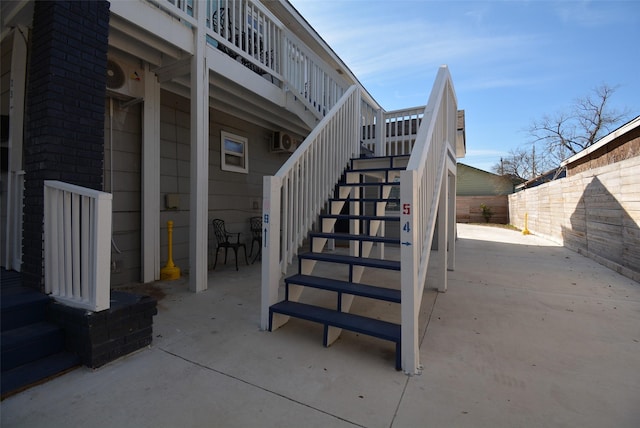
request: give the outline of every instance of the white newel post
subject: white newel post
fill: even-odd
[[[278,301],[278,289],[281,276],[280,255],[280,236],[281,220],[280,216],[281,196],[281,178],[272,176],[264,176],[263,181],[263,237],[261,281],[261,330],[267,330],[269,325],[269,307]]]
[[[401,172],[401,226],[400,234],[402,267],[401,273],[401,363],[404,373],[415,374],[419,369],[418,322],[419,307],[421,300],[417,296],[418,269],[419,263],[418,257],[419,239],[416,219],[421,217],[415,210],[419,207],[415,203],[417,199],[417,187],[416,172],[411,170]]]

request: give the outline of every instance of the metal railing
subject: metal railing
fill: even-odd
[[[108,309],[110,305],[110,254],[112,219],[112,198],[111,194],[61,182],[47,180],[44,184],[44,242],[45,264],[45,291],[58,300],[70,306],[96,311]]]
[[[303,142],[295,152],[274,176],[265,176],[263,189],[263,240],[261,325],[264,330],[268,327],[268,318],[269,306],[277,302],[279,282],[288,265],[292,260],[327,200],[352,157],[359,153],[359,133],[361,98],[359,89],[353,85]]]
[[[451,78],[447,66],[442,66],[439,71],[432,89],[406,170],[401,173],[401,228],[400,235],[401,244],[402,352],[402,361],[403,369],[408,372],[416,372],[419,366],[418,357],[418,316],[427,273],[437,214],[443,206],[442,191],[448,178],[448,151],[455,153],[457,102]],[[442,250],[446,252],[447,242],[439,242]],[[439,222],[446,225],[447,219],[441,218]],[[446,256],[441,261],[446,264]]]

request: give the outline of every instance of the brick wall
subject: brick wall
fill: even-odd
[[[58,180],[102,191],[104,153],[103,146],[106,82],[106,69],[109,21],[109,3],[105,1],[35,1],[26,103],[25,144],[25,193],[23,245],[23,280],[25,284],[35,288],[40,288],[42,281],[43,184],[45,180]]]

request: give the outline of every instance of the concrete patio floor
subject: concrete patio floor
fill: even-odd
[[[493,227],[458,225],[456,270],[449,273],[449,290],[440,295],[427,283],[422,304],[420,356],[424,369],[421,375],[409,376],[394,370],[394,344],[346,332],[329,348],[322,347],[322,327],[295,319],[273,333],[259,330],[260,263],[235,271],[233,261],[209,273],[209,290],[198,294],[188,292],[186,279],[143,287],[159,299],[152,346],[95,370],[81,368],[4,400],[0,405],[2,427],[356,427],[640,427],[640,285],[586,258],[539,237]]]

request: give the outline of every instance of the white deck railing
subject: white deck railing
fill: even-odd
[[[359,132],[361,99],[359,89],[352,85],[342,98],[309,135],[295,152],[274,176],[265,176],[263,188],[263,221],[262,286],[261,325],[263,329],[267,329],[269,307],[277,302],[280,279],[292,260],[327,200],[331,195],[335,185],[348,165],[349,160],[359,152]]]
[[[415,140],[415,144],[406,170],[401,173],[401,244],[402,354],[402,367],[407,372],[416,372],[419,366],[418,351],[418,318],[427,272],[438,211],[443,205],[441,193],[448,177],[448,150],[455,151],[457,101],[448,68],[443,65],[438,73]],[[439,242],[439,249],[446,253],[448,242]],[[443,218],[439,222],[439,228],[447,225],[447,219]],[[440,289],[446,289],[446,284],[439,284]],[[441,261],[446,264],[446,256]]]
[[[411,154],[424,113],[425,106],[416,107],[388,112],[384,112],[385,122],[384,148],[386,155],[400,155]]]
[[[112,198],[111,194],[56,181],[45,181],[44,188],[45,203],[44,208],[45,287],[46,292],[51,294],[55,299],[68,305],[94,311],[108,309],[110,305],[110,255],[112,216]]]

